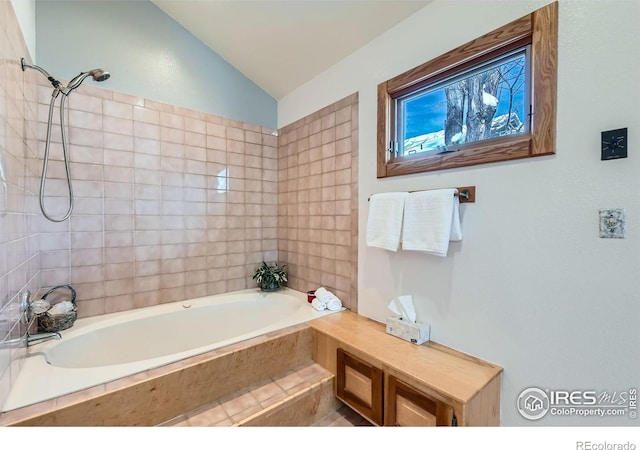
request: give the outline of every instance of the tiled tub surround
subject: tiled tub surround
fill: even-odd
[[[147,426],[158,425],[204,406],[233,395],[246,388],[285,374],[291,369],[312,364],[313,331],[307,325],[297,325],[210,352],[69,395],[5,413],[0,415],[0,425],[59,426],[67,425],[78,426]],[[273,403],[281,399],[271,397],[262,401]]]
[[[62,339],[40,344],[26,360],[12,391],[2,410],[12,410],[101,384],[253,338],[334,313],[330,311],[317,311],[308,304],[306,294],[291,289],[265,294],[255,288],[236,292],[171,303],[117,313],[81,319],[70,329],[62,331]]]
[[[58,224],[39,218],[43,287],[71,283],[78,292],[80,318],[243,289],[256,286],[251,277],[261,260],[274,261],[277,255],[277,139],[272,130],[83,84],[69,96],[69,133],[71,168],[75,198],[75,210],[69,221]],[[59,129],[54,129],[46,204],[53,214],[62,215],[67,207],[66,184]],[[41,86],[38,90],[39,136],[44,139],[51,87]]]
[[[4,402],[19,372],[25,348],[1,348],[1,342],[24,335],[25,330],[20,321],[19,304],[19,293],[27,288],[34,292],[38,290],[40,265],[37,220],[37,193],[40,167],[36,157],[37,149],[36,128],[36,95],[35,74],[23,73],[20,67],[20,56],[28,57],[28,52],[10,1],[0,1],[0,405]],[[0,446],[5,443],[0,438]]]
[[[357,311],[357,258],[358,224],[357,186],[358,178],[358,94],[356,93],[322,109],[279,130],[278,147],[278,235],[279,259],[289,265],[289,286],[302,292],[322,286],[332,291],[343,300],[344,307]]]

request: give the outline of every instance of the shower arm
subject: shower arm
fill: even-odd
[[[61,83],[50,75],[47,71],[36,65],[32,65],[28,64],[24,58],[21,58],[21,67],[23,72],[28,68],[34,69],[38,71],[44,75],[51,83],[56,90],[61,90]]]

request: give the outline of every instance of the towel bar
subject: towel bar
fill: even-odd
[[[453,194],[459,197],[460,203],[475,203],[475,190],[476,190],[475,186],[468,186],[464,187],[457,187],[458,193]],[[410,192],[419,192],[424,190],[415,190]],[[368,200],[369,201],[371,197],[369,197]]]

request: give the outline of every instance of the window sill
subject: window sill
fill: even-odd
[[[555,153],[551,150],[547,153],[532,154],[532,136],[529,134],[495,140],[489,140],[468,145],[456,152],[428,155],[414,155],[396,158],[386,163],[384,173],[378,174],[378,178],[448,169],[495,162],[513,160]]]

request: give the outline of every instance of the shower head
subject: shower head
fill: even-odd
[[[85,79],[90,76],[92,77],[94,81],[101,82],[106,80],[110,77],[110,73],[102,69],[94,69],[87,72],[82,72],[77,76],[70,81],[64,91],[64,94],[67,95],[74,89],[80,86]]]
[[[36,65],[29,65],[24,58],[21,58],[21,67],[24,72],[27,68],[34,69],[43,74],[52,84],[56,89],[66,95],[68,95],[72,90],[77,88],[87,77],[91,76],[94,81],[101,82],[107,80],[111,74],[103,69],[96,69],[86,72],[82,72],[71,80],[67,85],[66,88],[62,88],[60,82],[52,77],[46,70]]]
[[[94,69],[89,72],[89,73],[92,77],[94,81],[101,82],[106,80],[110,77],[110,73],[106,71],[103,69]]]

